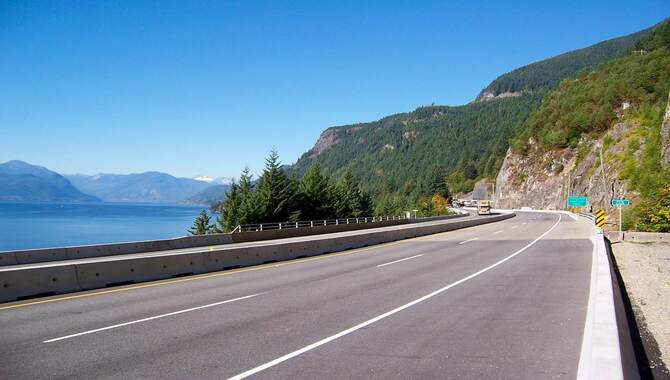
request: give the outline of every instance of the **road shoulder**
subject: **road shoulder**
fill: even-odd
[[[627,293],[639,332],[640,338],[648,361],[649,367],[655,378],[670,378],[668,367],[670,363],[670,310],[668,306],[670,302],[670,243],[634,243],[633,242],[613,242],[611,246],[617,268],[620,274]]]

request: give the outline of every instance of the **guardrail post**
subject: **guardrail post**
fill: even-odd
[[[260,231],[263,231],[263,224],[260,224]]]
[[[281,230],[282,228],[282,224],[280,221],[279,226],[279,228],[277,229]]]
[[[314,225],[313,221],[310,221],[310,227],[314,227]]]
[[[295,223],[295,228],[299,228],[298,222]]]
[[[334,224],[339,225],[339,219],[336,219],[336,223]]]
[[[327,225],[327,221],[325,219],[323,222],[324,227],[325,226]]]

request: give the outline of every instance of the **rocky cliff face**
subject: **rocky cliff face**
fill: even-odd
[[[333,146],[339,143],[340,141],[337,130],[330,128],[322,132],[322,133],[312,149],[310,153],[310,157],[316,157]]]
[[[661,128],[662,150],[661,152],[662,156],[662,162],[666,165],[670,165],[670,95],[664,118]]]
[[[640,141],[635,132],[638,126],[627,123],[618,123],[600,138],[594,139],[584,138],[576,149],[560,149],[546,150],[534,141],[530,141],[530,148],[526,155],[517,154],[509,150],[496,180],[496,207],[509,208],[531,207],[538,209],[566,209],[566,199],[568,195],[585,195],[594,208],[609,209],[609,204],[612,197],[612,191],[624,188],[625,182],[619,179],[619,166],[615,158],[623,154],[631,154],[637,159],[644,148],[644,141]],[[605,165],[600,165],[601,147]],[[628,198],[635,198],[636,194],[628,192]]]
[[[508,91],[497,94],[494,93],[490,91],[484,91],[477,100],[485,100],[483,101],[490,100],[504,98],[513,97],[517,97],[523,95],[523,92],[519,91]]]

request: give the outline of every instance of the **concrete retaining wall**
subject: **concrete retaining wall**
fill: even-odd
[[[654,242],[663,242],[670,243],[670,233],[637,232],[635,231],[623,231],[623,240],[626,241],[643,243]],[[619,231],[607,231],[606,236],[612,241],[619,241]]]
[[[374,228],[437,220],[443,220],[465,216],[463,214],[450,216],[434,217],[419,219],[409,219],[353,224],[346,224],[274,230],[247,232],[243,232],[232,234],[220,234],[189,236],[171,239],[81,246],[57,248],[52,248],[12,251],[0,252],[0,267],[12,265],[98,257],[187,248],[194,248],[206,246],[287,238]]]
[[[238,248],[220,247],[211,251],[206,249],[195,253],[169,253],[161,256],[120,258],[111,257],[72,263],[66,261],[20,268],[0,268],[0,302],[4,302],[47,294],[58,294],[117,285],[149,281],[255,265],[323,254],[442,232],[513,218],[514,214],[505,214],[484,218],[459,221],[447,221],[437,224],[422,224],[399,226],[394,230],[362,232],[347,236],[328,237],[290,242],[272,241],[260,242],[256,246]]]

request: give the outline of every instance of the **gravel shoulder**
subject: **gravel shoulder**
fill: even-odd
[[[670,243],[634,243],[624,242],[613,242],[612,249],[620,272],[630,299],[641,334],[651,334],[655,340],[660,352],[660,358],[666,366],[662,371],[669,376],[667,369],[670,365]],[[662,363],[654,363],[654,358],[649,357],[650,367],[663,367]]]

